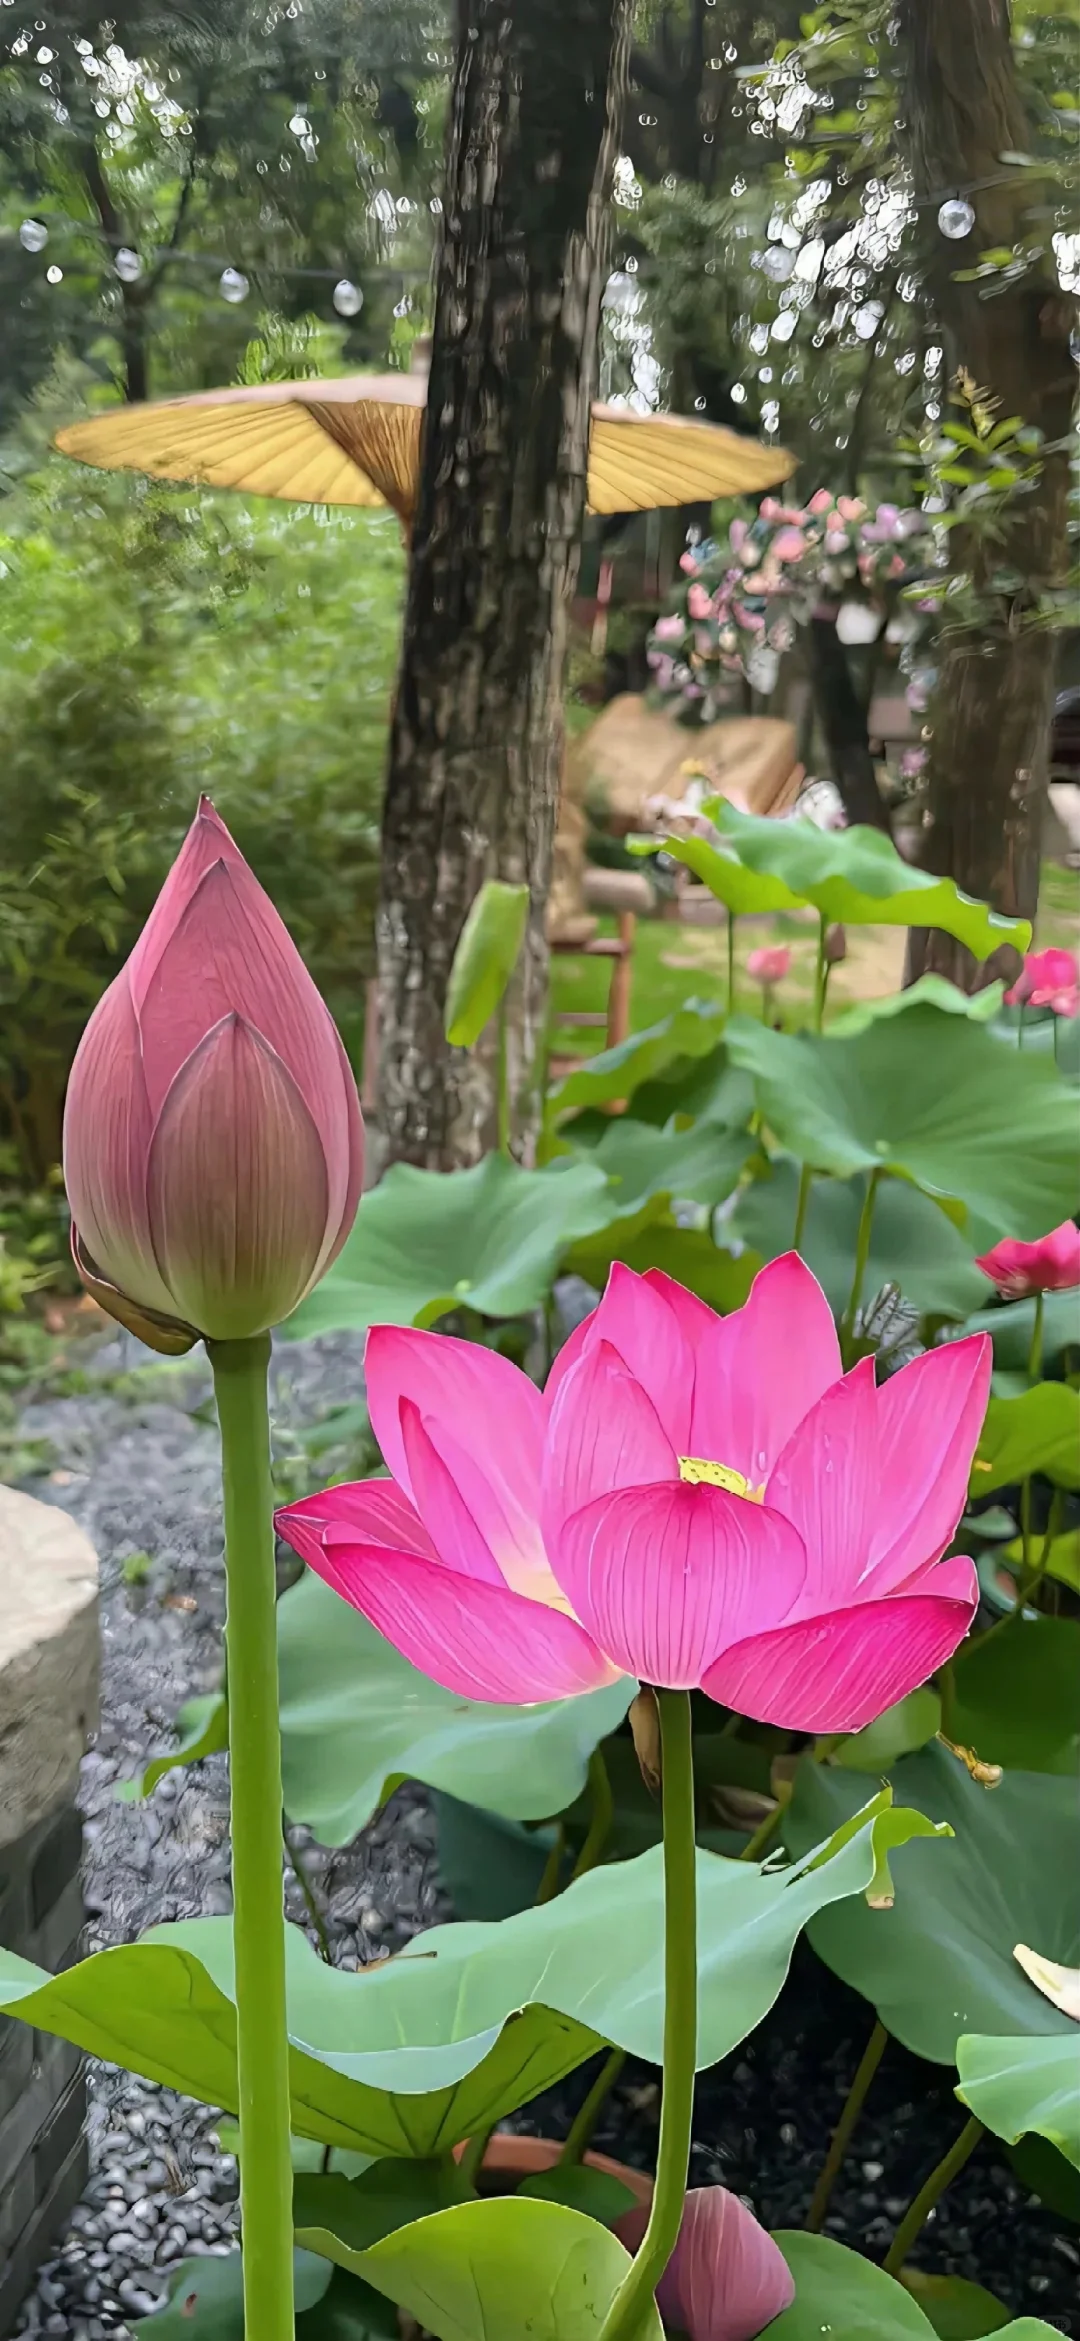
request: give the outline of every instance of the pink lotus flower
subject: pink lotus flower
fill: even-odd
[[[693,2341],[752,2341],[794,2301],[796,2285],[777,2245],[739,2198],[719,2185],[687,2192],[678,2242],[655,2294],[664,2323]],[[615,2223],[615,2233],[632,2254],[640,2247],[648,2220],[647,2208],[636,2206]]]
[[[1080,971],[1076,957],[1065,949],[1052,947],[1040,952],[1026,954],[1020,976],[1004,996],[1006,1005],[1053,1006],[1058,996],[1070,1000],[1080,981]],[[1075,1012],[1067,1005],[1063,1012],[1069,1014]]]
[[[984,1334],[926,1353],[878,1388],[870,1358],[844,1377],[831,1309],[799,1256],[789,1253],[759,1273],[746,1306],[723,1320],[666,1276],[613,1267],[604,1299],[559,1352],[543,1395],[505,1358],[447,1335],[377,1326],[367,1340],[369,1414],[392,1479],[333,1488],[280,1511],[279,1530],[310,1565],[421,1670],[457,1695],[497,1703],[534,1703],[583,1692],[625,1673],[668,1688],[696,1688],[749,1716],[803,1732],[856,1731],[924,1680],[959,1646],[977,1606],[977,1579],[969,1559],[942,1559],[961,1511],[989,1388],[991,1344]]]
[[[698,582],[690,585],[687,600],[688,611],[692,620],[701,621],[709,618],[712,614],[712,601],[709,593],[705,587]]]
[[[1006,1239],[976,1260],[976,1265],[1008,1299],[1016,1299],[1047,1291],[1071,1289],[1080,1285],[1080,1230],[1073,1221],[1067,1221],[1035,1243]]]
[[[791,963],[791,952],[787,946],[759,947],[748,954],[746,965],[750,977],[767,988],[783,980],[788,974]]]
[[[90,1018],[73,1064],[65,1110],[64,1158],[76,1263],[87,1288],[111,1314],[156,1348],[180,1353],[201,1337],[248,1338],[287,1317],[337,1255],[353,1223],[362,1182],[363,1132],[355,1084],[335,1026],[276,911],[208,799],[204,800],[134,951]]]

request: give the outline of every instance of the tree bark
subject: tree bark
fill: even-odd
[[[888,814],[879,789],[869,743],[868,711],[858,695],[844,649],[837,634],[835,615],[815,614],[810,623],[812,684],[821,727],[827,743],[834,778],[850,822],[890,830]]]
[[[585,502],[590,403],[595,387],[606,222],[627,73],[629,0],[459,0],[459,38],[450,119],[432,354],[403,643],[384,815],[379,913],[380,1027],[379,1111],[388,1157],[444,1169],[476,1161],[496,1140],[496,1045],[491,1031],[471,1054],[447,1047],[442,1011],[452,957],[469,905],[486,877],[529,883],[532,913],[508,1005],[508,1058],[515,1152],[527,1156],[536,1129],[547,978],[544,920],[563,751],[562,670]]]
[[[1019,416],[1057,443],[1070,429],[1076,377],[1068,344],[1072,305],[1060,292],[1051,250],[1012,284],[957,283],[953,272],[992,247],[1050,243],[1043,222],[1030,216],[1047,191],[1032,171],[1009,173],[1001,154],[1030,149],[1031,132],[1012,54],[1009,0],[903,0],[908,69],[907,135],[917,193],[931,197],[926,212],[932,279],[950,374],[961,366],[1000,403],[1000,418]],[[1047,453],[1037,485],[1011,505],[1004,540],[991,548],[957,529],[951,536],[952,562],[989,591],[990,571],[1009,567],[1024,579],[993,624],[949,636],[931,714],[928,823],[921,860],[1000,912],[1033,919],[1037,908],[1054,666],[1054,635],[1023,623],[1041,588],[1063,579],[1066,569],[1067,453]],[[935,930],[915,930],[909,942],[907,981],[932,968],[971,990],[1018,964],[1008,945],[979,966],[959,943]],[[937,227],[935,199],[952,188],[969,190],[977,224],[964,242],[944,240]]]

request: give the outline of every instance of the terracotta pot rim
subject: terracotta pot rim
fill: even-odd
[[[511,2133],[496,2133],[489,2141],[484,2158],[484,2167],[492,2170],[515,2171],[528,2175],[548,2170],[555,2166],[562,2152],[562,2142],[542,2137]],[[653,2182],[648,2175],[602,2153],[587,2149],[582,2159],[585,2165],[621,2180],[632,2192],[637,2203],[647,2209],[652,2202]],[[459,2145],[454,2154],[459,2157],[465,2148]]]

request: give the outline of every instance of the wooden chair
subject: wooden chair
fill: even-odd
[[[636,912],[622,909],[617,914],[617,934],[613,937],[596,936],[584,941],[553,939],[552,956],[607,961],[611,970],[606,1010],[598,1011],[561,1010],[551,1015],[552,1027],[605,1030],[607,1049],[619,1045],[629,1035],[633,952],[636,928]],[[549,1083],[560,1080],[584,1061],[582,1052],[550,1052],[546,1075]]]

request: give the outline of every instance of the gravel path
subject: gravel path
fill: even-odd
[[[84,1763],[81,1798],[86,1824],[87,1947],[129,1939],[151,1924],[230,1909],[227,1792],[223,1757],[165,1777],[147,1804],[117,1803],[114,1787],[170,1742],[171,1724],[183,1699],[217,1686],[223,1601],[218,1453],[204,1366],[144,1370],[146,1352],[123,1336],[96,1355],[97,1373],[128,1376],[122,1390],[37,1404],[25,1417],[25,1434],[49,1440],[56,1466],[36,1491],[69,1509],[93,1538],[102,1561],[103,1711],[96,1746]],[[18,2331],[68,2341],[107,2341],[157,2304],[170,2266],[187,2255],[228,2251],[236,2234],[236,2163],[216,2145],[214,2115],[201,2105],[102,2065],[90,2066],[92,2179],[60,2250],[40,2273]],[[834,2122],[869,2033],[868,2009],[798,1946],[795,1984],[755,2036],[699,2083],[692,2180],[733,2186],[770,2226],[801,2225]],[[1078,2233],[1043,2209],[988,2139],[944,2201],[915,2254],[922,2266],[987,2284],[1015,2313],[1042,2316],[1066,2335],[1080,2336]],[[831,2206],[826,2232],[880,2260],[906,2203],[956,2134],[961,2118],[946,2075],[891,2043]],[[413,1931],[449,1914],[437,1880],[432,1816],[422,1792],[402,1789],[354,1846],[334,1854],[306,1845],[305,1864],[318,1886],[334,1958],[349,1966],[398,1947]],[[300,1429],[357,1392],[360,1343],[341,1337],[276,1350],[272,1378],[276,1439],[287,1451]],[[643,2168],[655,2160],[659,2092],[655,2073],[628,2068],[595,2142]],[[532,2106],[520,2126],[563,2135],[591,2073]],[[304,1924],[306,1907],[292,1874],[287,1875],[288,1916]],[[132,1584],[124,1562],[151,1555],[146,1583]]]
[[[123,1391],[39,1403],[23,1417],[25,1436],[48,1441],[55,1467],[33,1491],[69,1510],[91,1536],[102,1563],[103,1686],[100,1730],[83,1766],[80,1797],[85,1823],[86,1950],[133,1938],[149,1926],[231,1909],[227,1776],[223,1756],[165,1776],[145,1804],[118,1803],[115,1786],[172,1743],[172,1722],[183,1700],[218,1686],[224,1595],[217,1435],[209,1411],[210,1377],[203,1364],[145,1369],[146,1351],[123,1335],[96,1353],[94,1372],[124,1379]],[[89,2071],[91,2180],[59,2252],[40,2272],[17,2331],[71,2341],[100,2341],[129,2333],[128,2318],[148,2314],[161,2298],[169,2267],[187,2255],[230,2250],[236,2233],[236,2164],[214,2141],[215,2116],[202,2105],[93,2062]],[[402,1789],[353,1848],[329,1854],[296,1832],[296,1843],[320,1895],[334,1958],[347,1965],[377,1956],[448,1913],[437,1895],[431,1815],[421,1794]],[[271,1374],[276,1443],[289,1449],[298,1430],[356,1392],[361,1344],[346,1337],[278,1349]],[[285,1897],[290,1918],[303,1925],[306,1907],[291,1871]],[[135,1555],[151,1556],[144,1582],[130,1582]]]

